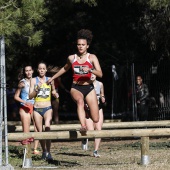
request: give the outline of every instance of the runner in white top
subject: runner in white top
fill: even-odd
[[[90,117],[90,111],[87,104],[85,105],[86,115],[86,121],[87,129],[90,130],[100,130],[102,129],[103,121],[104,116],[103,115],[102,103],[105,103],[104,88],[103,83],[99,81],[96,80],[96,76],[93,74],[92,73],[91,79],[93,82],[93,83],[97,97],[99,109],[99,121],[96,123],[94,123]],[[95,157],[100,157],[100,155],[98,153],[99,146],[101,141],[101,138],[95,138],[94,146],[94,150],[93,155]],[[82,149],[87,150],[88,148],[88,139],[86,139],[82,141]]]

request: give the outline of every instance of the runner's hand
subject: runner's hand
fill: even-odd
[[[51,77],[49,80],[47,80],[46,84],[49,84],[47,85],[51,84],[52,80],[53,81]]]
[[[29,102],[24,103],[25,106],[32,106],[33,104]]]
[[[52,95],[56,98],[59,98],[59,94],[57,92],[53,93],[52,91]]]

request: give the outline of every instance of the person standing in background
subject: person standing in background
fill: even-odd
[[[137,120],[142,121],[147,121],[148,119],[148,104],[149,94],[149,90],[147,85],[143,83],[143,80],[141,76],[137,76],[137,81],[136,79],[137,83],[136,89],[137,107]]]

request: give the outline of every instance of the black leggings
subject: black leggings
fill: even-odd
[[[141,104],[137,105],[137,113],[139,121],[146,121],[148,118],[148,105],[144,104]]]

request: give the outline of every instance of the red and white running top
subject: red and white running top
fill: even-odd
[[[89,59],[90,54],[88,52],[86,60],[83,64],[78,63],[77,58],[77,54],[74,55],[74,59],[72,63],[73,77],[73,81],[78,81],[76,82],[81,81],[89,81],[91,77],[91,73],[89,72],[82,71],[84,70],[81,68],[86,67],[87,67],[91,69],[93,68],[93,66]]]

